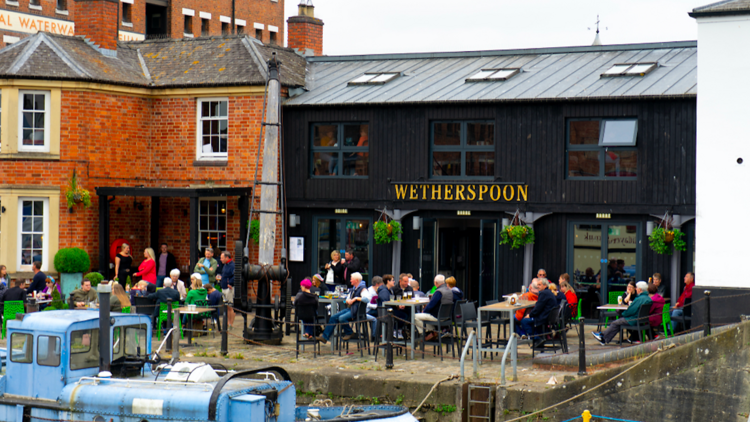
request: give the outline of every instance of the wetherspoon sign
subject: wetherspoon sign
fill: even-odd
[[[396,196],[396,200],[413,201],[459,201],[482,202],[528,202],[528,185],[520,184],[471,183],[393,183]]]
[[[42,31],[51,33],[71,36],[75,35],[75,25],[73,21],[58,19],[18,12],[2,10],[0,13],[0,30],[5,30],[33,34]],[[119,31],[118,36],[121,41],[140,41],[145,40],[145,35],[133,32],[125,31]]]

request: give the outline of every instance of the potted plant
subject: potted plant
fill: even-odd
[[[83,273],[89,270],[90,266],[90,259],[88,254],[85,250],[78,248],[63,248],[58,251],[54,258],[54,265],[56,269],[60,274],[61,287],[63,295],[67,296],[81,284]]]
[[[82,277],[84,278],[82,279],[88,280],[91,282],[91,286],[94,287],[98,286],[98,285],[104,278],[100,273],[96,272],[91,272]]]
[[[373,227],[374,229],[374,238],[377,244],[384,244],[402,240],[400,237],[403,231],[402,226],[399,222],[395,221],[386,222],[386,221],[381,220],[374,223]]]
[[[68,305],[63,301],[60,294],[57,290],[57,288],[52,288],[52,300],[50,304],[44,309],[44,311],[69,309]]]
[[[660,226],[655,228],[649,238],[649,245],[652,250],[659,254],[672,255],[673,250],[682,251],[686,251],[686,242],[682,239],[686,234],[678,229],[674,229],[669,226],[664,227]]]
[[[68,208],[73,208],[77,204],[83,203],[84,207],[89,207],[91,204],[90,192],[78,185],[76,170],[74,169],[69,182],[69,185],[66,191],[66,196]]]
[[[500,244],[510,244],[510,249],[517,249],[527,244],[533,244],[535,240],[535,234],[533,229],[525,225],[518,224],[504,227],[501,231],[500,236]]]

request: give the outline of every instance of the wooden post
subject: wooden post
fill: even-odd
[[[179,358],[180,354],[179,349],[179,342],[181,334],[178,330],[177,334],[172,336],[172,351],[173,361],[176,362]],[[180,327],[180,312],[178,308],[174,313],[174,327]],[[178,359],[174,360],[175,356]]]
[[[167,299],[167,316],[166,320],[167,322],[166,333],[170,333],[172,326],[173,328],[171,314],[172,316],[172,301],[171,299]],[[172,347],[169,340],[167,340],[166,343],[166,349],[167,351],[171,351]],[[161,328],[160,323],[157,329],[161,330]],[[157,322],[161,319],[157,317]],[[172,335],[174,334],[169,334]]]
[[[262,180],[265,184],[261,186],[260,210],[259,263],[263,265],[274,265],[274,253],[276,245],[276,226],[278,206],[278,187],[275,183],[279,181],[278,161],[279,157],[279,111],[280,83],[278,77],[278,69],[280,64],[274,55],[268,63],[269,74],[266,115],[263,123],[265,133],[263,149],[263,157]]]

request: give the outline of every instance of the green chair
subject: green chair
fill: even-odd
[[[210,326],[215,324],[213,317],[213,312],[204,312],[194,316],[194,319],[207,319],[206,327],[211,331],[214,338],[215,338],[215,330],[211,330]],[[197,300],[195,303],[196,307],[208,307],[208,300]]]
[[[131,313],[131,307],[123,307],[121,312],[127,314]]]
[[[6,337],[6,324],[9,319],[15,319],[17,314],[25,314],[25,307],[23,301],[5,301],[4,304],[3,318],[2,329],[2,338],[5,339]]]
[[[671,336],[675,336],[672,328],[669,305],[665,304],[663,308],[662,317],[663,328],[666,338],[670,337],[670,333],[671,331]]]
[[[618,303],[618,296],[624,296],[626,292],[622,291],[614,291],[612,292],[608,292],[608,304],[613,305]],[[608,323],[609,316],[617,318],[619,314],[615,311],[606,311],[601,314],[605,319],[604,326],[606,330]]]
[[[169,317],[168,313],[166,312],[168,309],[168,305],[165,303],[160,303],[160,307],[158,317],[157,332],[158,332],[157,336],[158,340],[161,340],[162,324],[166,322]],[[184,333],[182,328],[181,321],[178,321],[181,335],[181,339],[184,339]],[[173,307],[174,310],[174,304]]]

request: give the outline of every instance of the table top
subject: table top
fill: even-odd
[[[342,302],[346,300],[346,299],[347,298],[343,297],[326,298],[322,296],[320,298],[319,296],[319,301],[325,303],[338,302]]]
[[[497,312],[504,311],[514,311],[529,308],[535,306],[536,301],[518,301],[515,305],[511,305],[508,301],[503,301],[491,305],[487,305],[479,308],[479,311],[487,311],[491,312],[493,311]]]
[[[196,307],[195,310],[191,310],[186,306],[185,306],[177,308],[173,308],[173,312],[178,309],[181,314],[198,314],[206,312],[210,312],[214,310],[214,308],[200,307]],[[162,313],[167,313],[166,309],[165,311],[162,311]]]
[[[610,304],[606,305],[598,306],[597,309],[604,310],[626,310],[628,309],[628,305],[624,304],[621,305],[617,304]]]
[[[520,293],[514,293],[508,294],[501,296],[504,298],[512,297],[514,294],[518,296],[516,297],[519,297],[523,294],[519,292]]]
[[[383,305],[392,306],[419,306],[427,304],[431,301],[427,298],[417,298],[405,300],[403,299],[399,301],[392,301],[384,302]]]

